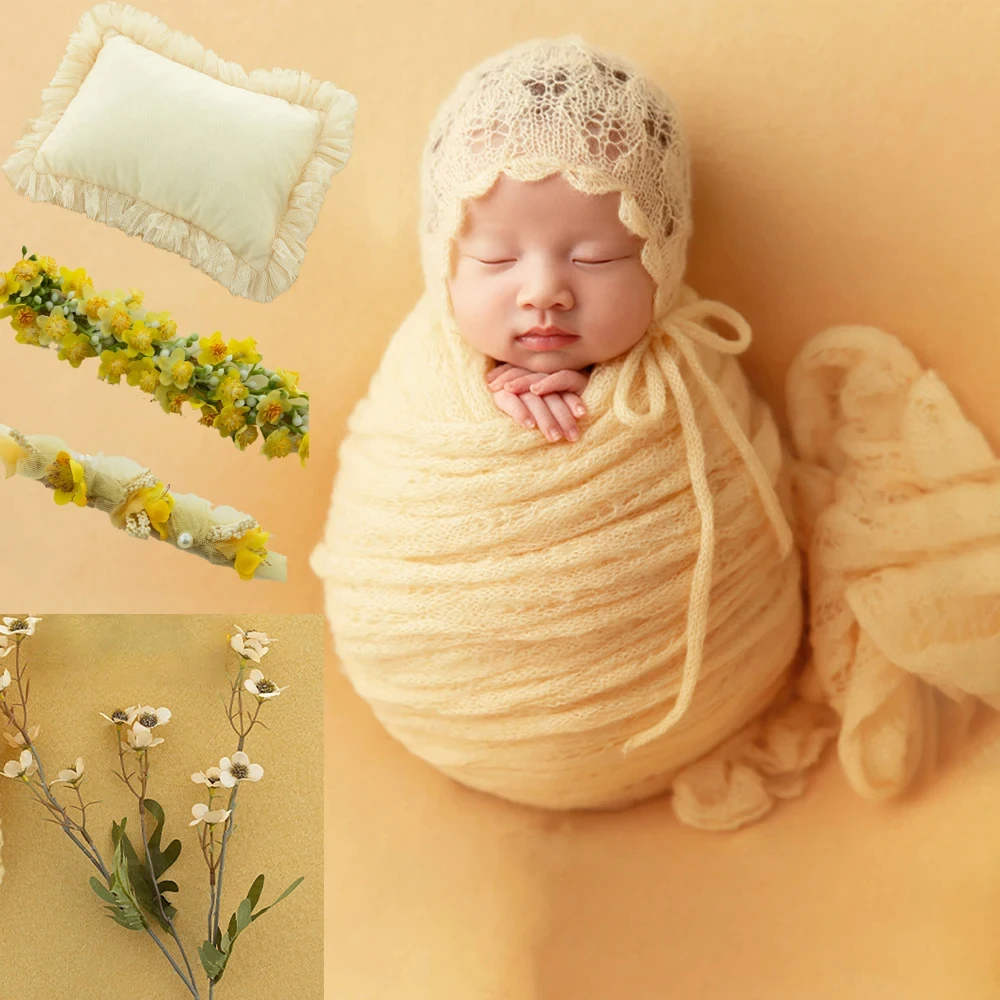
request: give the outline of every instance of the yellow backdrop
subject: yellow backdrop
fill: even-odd
[[[260,906],[273,901],[298,875],[306,878],[293,894],[244,933],[233,950],[232,965],[216,991],[217,1000],[253,1000],[280,996],[321,997],[323,971],[322,758],[318,747],[322,726],[322,618],[318,616],[99,616],[46,616],[21,649],[30,665],[29,721],[42,727],[37,742],[49,780],[80,755],[86,762],[85,799],[101,801],[88,810],[88,828],[108,864],[111,856],[110,822],[128,816],[128,829],[137,829],[135,801],[114,774],[118,764],[112,727],[98,713],[138,702],[171,708],[173,716],[160,734],[166,741],[152,751],[151,794],[166,810],[165,844],[176,837],[183,843],[180,858],[166,875],[179,883],[177,927],[202,984],[204,980],[195,948],[204,940],[209,879],[195,830],[189,828],[191,805],[204,799],[204,788],[189,779],[237,747],[219,696],[228,689],[223,668],[236,662],[225,641],[234,623],[278,637],[264,661],[266,675],[289,688],[260,713],[269,729],[255,728],[246,741],[247,755],[265,768],[262,780],[241,789],[238,822],[227,853],[222,910],[224,923],[259,873],[267,875]],[[19,784],[2,777],[0,803],[6,875],[0,887],[0,999],[63,998],[103,1000],[130,989],[161,1000],[190,996],[148,936],[123,929],[107,918],[87,881],[96,872]],[[3,742],[0,761],[13,757]]]
[[[626,5],[580,0],[545,4],[378,0],[327,5],[287,0],[151,0],[142,6],[245,68],[289,66],[331,79],[359,97],[355,154],[332,186],[297,285],[268,306],[237,299],[181,259],[54,206],[33,205],[0,183],[0,228],[11,264],[25,242],[69,265],[86,265],[102,287],[143,287],[151,307],[173,309],[184,330],[256,336],[269,363],[300,370],[313,399],[313,461],[306,470],[246,454],[145,402],[132,389],[114,389],[0,333],[0,422],[64,434],[79,450],[121,452],[150,465],[176,488],[237,505],[258,517],[289,558],[289,584],[246,583],[199,560],[113,533],[93,511],[57,509],[37,486],[18,479],[1,485],[0,603],[30,610],[320,611],[321,590],[304,563],[322,525],[346,417],[365,389],[388,338],[420,291],[416,233],[418,157],[431,115],[462,72],[485,56],[526,37],[573,32],[638,60],[676,96],[694,146],[695,220],[690,279],[699,291],[740,308],[756,330],[748,368],[764,395],[780,408],[783,372],[806,337],[831,323],[867,322],[896,332],[948,381],[971,417],[1000,445],[995,379],[998,368],[996,249],[1000,244],[999,137],[993,108],[1000,81],[995,55],[1000,9],[992,0],[663,0]],[[915,804],[875,808],[852,798],[831,766],[807,798],[753,831],[718,837],[677,829],[664,802],[607,817],[549,817],[461,791],[392,744],[340,678],[328,684],[328,822],[327,995],[342,1000],[629,997],[792,998],[994,996],[1000,972],[1000,865],[997,755],[986,743]],[[0,133],[13,142],[49,80],[84,4],[53,0],[39,13],[7,23],[14,36],[1,65]]]

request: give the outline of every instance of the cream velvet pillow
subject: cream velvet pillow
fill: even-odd
[[[150,14],[120,3],[104,3],[84,14],[35,119],[30,121],[3,169],[13,186],[32,200],[62,205],[184,257],[236,294],[265,303],[294,283],[330,181],[349,159],[356,99],[330,82],[317,81],[304,72],[282,69],[245,71]]]

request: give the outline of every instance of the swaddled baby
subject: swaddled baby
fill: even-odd
[[[426,291],[391,340],[366,394],[349,418],[323,544],[313,554],[339,659],[352,684],[395,738],[459,782],[523,803],[550,808],[615,808],[672,788],[679,818],[708,829],[742,826],[804,789],[803,774],[838,728],[826,702],[844,719],[839,748],[853,785],[865,794],[892,794],[907,784],[922,760],[934,701],[902,652],[875,647],[852,602],[893,599],[875,570],[904,556],[866,533],[883,484],[908,483],[920,497],[936,485],[910,443],[938,440],[919,420],[943,405],[906,349],[880,332],[851,327],[817,336],[796,361],[788,395],[801,463],[792,465],[812,564],[814,665],[807,701],[790,693],[804,623],[799,562],[789,526],[788,462],[769,410],[753,393],[735,359],[751,342],[744,317],[681,284],[691,216],[687,147],[670,101],[629,62],[568,38],[525,43],[488,60],[465,75],[433,121],[423,163],[421,245]],[[935,568],[898,591],[932,593],[966,578]],[[948,461],[975,469],[988,460],[971,431]],[[988,687],[1000,703],[1000,682],[976,677],[948,685],[949,697]],[[903,613],[883,635],[910,635]]]

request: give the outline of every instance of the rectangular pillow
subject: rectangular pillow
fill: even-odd
[[[16,189],[34,201],[61,205],[180,255],[238,295],[266,303],[293,284],[333,175],[345,166],[350,155],[356,99],[330,82],[316,81],[305,72],[283,69],[245,71],[152,15],[112,1],[98,5],[83,16],[50,87],[43,92],[41,114],[29,123],[2,169]]]

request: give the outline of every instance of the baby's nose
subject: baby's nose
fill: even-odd
[[[517,303],[519,307],[543,310],[555,308],[571,309],[574,304],[574,298],[570,283],[561,268],[556,265],[534,262],[523,270],[524,277],[518,292]]]

